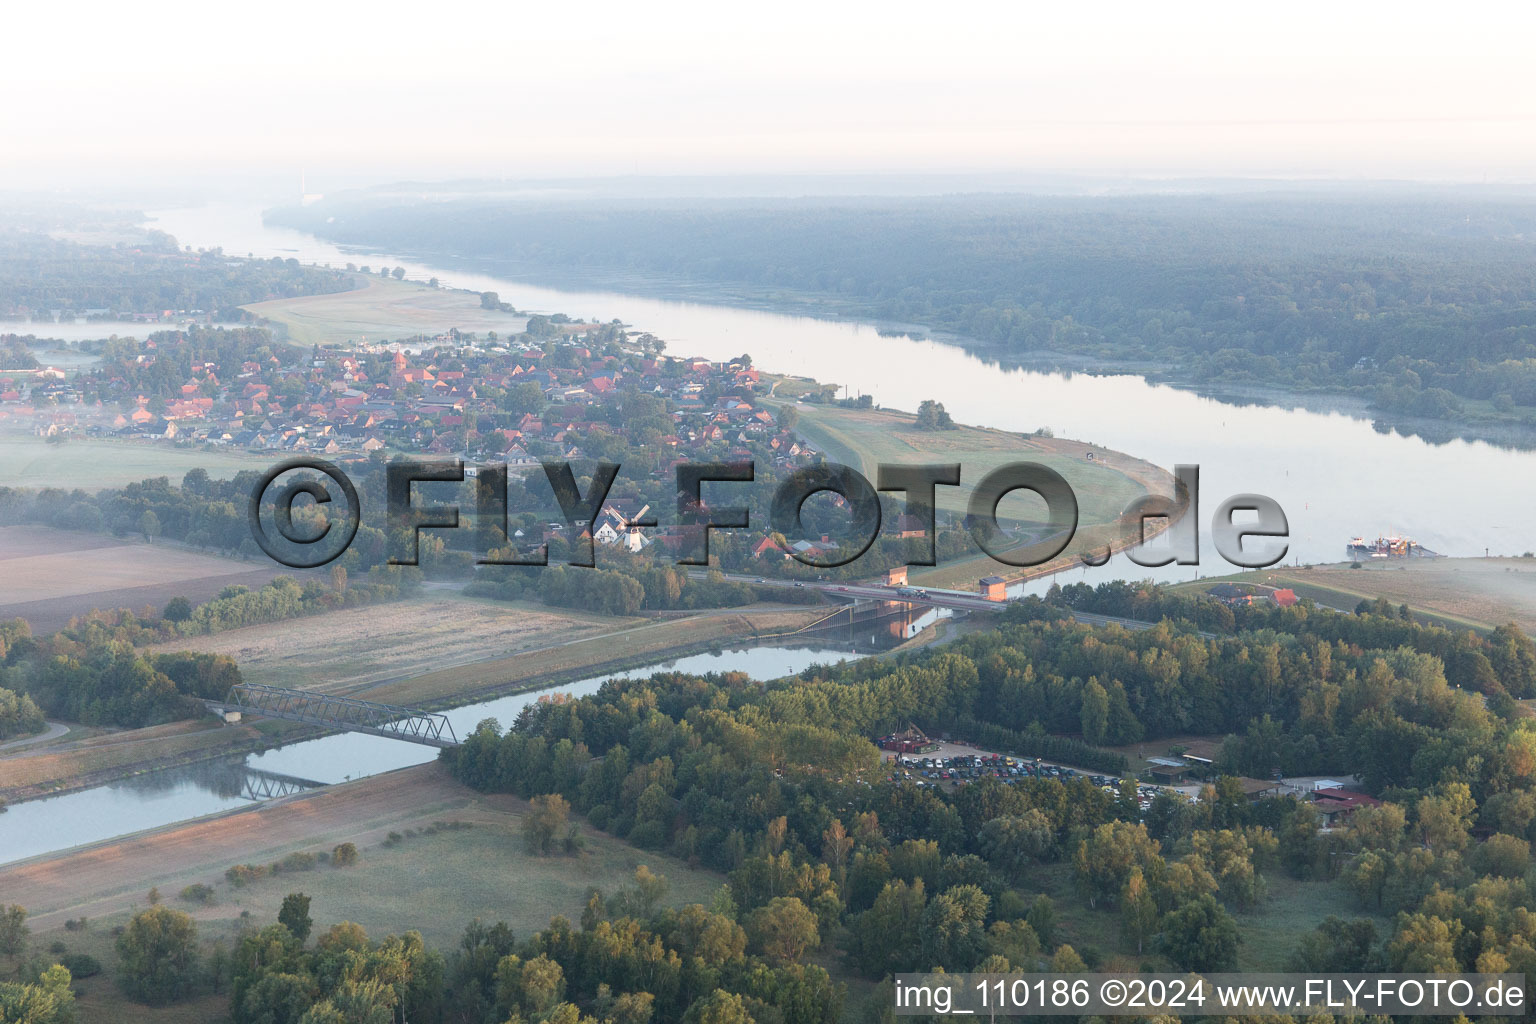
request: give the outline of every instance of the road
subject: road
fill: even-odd
[[[67,734],[71,729],[67,724],[49,722],[46,732],[0,743],[0,751],[11,750],[48,741]]]

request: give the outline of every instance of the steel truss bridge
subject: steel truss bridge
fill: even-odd
[[[267,771],[247,768],[242,777],[240,797],[257,802],[288,796],[322,787],[323,783]]]
[[[204,701],[210,710],[221,715],[234,710],[246,715],[288,720],[336,730],[357,732],[444,748],[460,746],[446,716],[407,707],[378,703],[352,698],[246,683],[232,687],[223,701]]]

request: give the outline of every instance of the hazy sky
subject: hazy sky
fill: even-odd
[[[399,177],[911,171],[1074,171],[1114,175],[1254,175],[1536,182],[1536,73],[1530,64],[1536,5],[1310,2],[1065,4],[609,3],[314,2],[101,4],[18,0],[7,5],[0,77],[0,187],[261,173],[308,176],[316,191]]]

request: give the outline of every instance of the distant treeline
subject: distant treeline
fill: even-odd
[[[1016,355],[1050,352],[1154,363],[1199,380],[1363,388],[1385,409],[1419,415],[1454,415],[1465,397],[1536,407],[1536,203],[1422,196],[1384,199],[1335,195],[1087,198],[975,197],[916,199],[742,201],[695,208],[551,208],[479,199],[427,204],[363,199],[279,211],[270,218],[342,242],[523,262],[525,271],[556,274],[595,270],[835,297],[853,311],[955,332]]]
[[[342,291],[353,287],[353,279],[343,272],[303,266],[296,260],[235,258],[216,250],[195,253],[179,250],[171,236],[155,233],[145,245],[112,247],[83,245],[37,233],[0,229],[0,316],[26,309],[34,313],[57,310],[73,316],[88,315],[91,311],[106,310],[114,314],[157,314],[167,310],[201,310],[217,319],[238,320],[244,317],[237,306],[269,299]]]

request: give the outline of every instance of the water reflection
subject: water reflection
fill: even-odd
[[[939,400],[958,421],[1025,433],[1046,425],[1059,435],[1134,454],[1167,469],[1183,462],[1202,466],[1202,571],[1229,572],[1209,544],[1211,513],[1229,495],[1257,492],[1279,501],[1290,519],[1292,540],[1286,562],[1338,562],[1349,537],[1402,533],[1437,551],[1453,555],[1514,554],[1536,548],[1536,529],[1527,511],[1536,504],[1536,454],[1456,439],[1439,444],[1377,428],[1348,397],[1317,400],[1235,387],[1219,399],[1128,375],[1061,374],[1006,367],[923,332],[726,306],[655,299],[614,291],[550,289],[446,257],[406,260],[383,252],[344,249],[299,232],[265,226],[253,206],[210,206],[158,213],[156,225],[186,244],[335,265],[386,260],[417,280],[435,276],[449,286],[496,292],[519,309],[621,320],[663,338],[670,353],[724,360],[749,351],[760,368],[851,386],[887,407],[913,410],[925,399]],[[1189,578],[1142,569],[1119,555],[1092,578]]]

